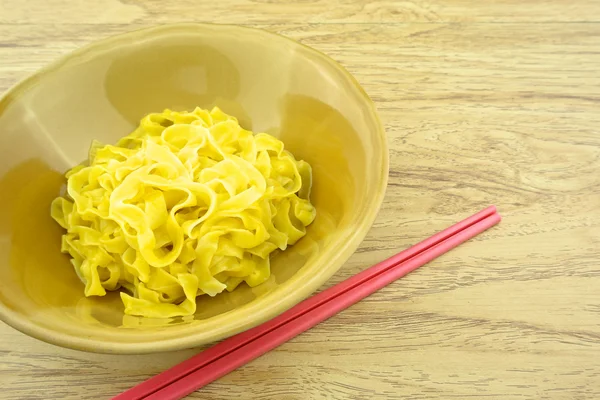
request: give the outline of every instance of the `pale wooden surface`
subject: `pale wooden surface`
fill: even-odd
[[[0,0],[0,91],[59,56],[98,38],[158,23],[193,21],[246,24],[278,32],[325,52],[349,68],[376,102],[389,135],[391,161],[390,184],[383,208],[365,243],[331,282],[333,284],[489,204],[497,203],[505,219],[498,227],[270,353],[189,397],[201,399],[600,399],[600,101],[600,1],[521,0],[337,1],[225,0],[206,2],[191,0],[77,0]],[[2,324],[0,328],[0,399],[105,399],[194,354],[197,350],[149,356],[115,356],[90,354],[62,349],[31,339]]]

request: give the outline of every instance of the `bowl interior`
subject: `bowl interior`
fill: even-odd
[[[154,28],[114,37],[80,49],[13,88],[0,102],[0,314],[6,322],[31,335],[56,344],[92,351],[134,353],[184,348],[216,340],[258,324],[297,303],[324,283],[358,246],[372,222],[382,200],[387,174],[387,155],[385,136],[369,99],[347,73],[324,55],[284,38],[258,30],[228,26],[180,25]],[[235,115],[245,129],[270,133],[282,139],[287,149],[313,166],[314,180],[312,199],[319,215],[302,240],[272,260],[272,277],[255,289],[242,285],[232,293],[199,297],[196,315],[162,320],[125,316],[117,293],[101,298],[84,298],[82,286],[65,255],[60,253],[61,228],[49,217],[49,204],[64,186],[64,172],[85,159],[92,138],[111,144],[132,130],[143,115],[165,109],[189,110],[197,106],[204,108],[218,106],[227,113]]]

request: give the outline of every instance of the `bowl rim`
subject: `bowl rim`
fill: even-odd
[[[121,42],[128,39],[143,39],[143,37],[159,36],[174,30],[205,30],[242,31],[247,34],[260,35],[288,42],[288,44],[300,47],[341,73],[357,96],[363,99],[366,106],[365,111],[373,122],[382,152],[378,186],[372,196],[371,205],[362,214],[359,225],[344,238],[340,247],[330,253],[329,268],[323,268],[309,279],[292,285],[298,279],[290,278],[286,283],[287,294],[277,302],[270,302],[260,301],[253,301],[247,304],[249,313],[259,310],[258,317],[250,321],[240,321],[227,332],[201,332],[183,337],[160,339],[155,341],[135,342],[111,341],[92,339],[54,330],[34,323],[21,314],[11,310],[4,304],[0,302],[0,320],[23,333],[48,343],[72,349],[98,353],[119,354],[143,354],[186,349],[220,340],[256,326],[280,314],[309,296],[321,287],[333,274],[337,272],[356,250],[370,229],[382,205],[386,190],[389,172],[389,152],[386,134],[374,103],[356,79],[339,63],[320,51],[280,34],[259,28],[229,24],[205,23],[174,23],[163,24],[132,30],[93,41],[63,55],[10,87],[0,97],[0,104],[10,101],[31,87],[43,76],[57,70],[72,60],[92,50],[105,48],[111,44]]]

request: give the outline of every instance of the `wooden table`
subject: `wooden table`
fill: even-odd
[[[331,281],[331,285],[492,203],[497,205],[504,217],[502,224],[270,353],[189,397],[201,399],[600,399],[600,2],[596,0],[486,0],[339,1],[219,0],[208,2],[189,0],[105,0],[83,1],[51,0],[0,0],[0,87],[2,91],[54,59],[98,38],[160,23],[191,21],[245,24],[280,33],[325,52],[349,68],[376,102],[388,133],[391,159],[390,182],[382,212],[360,249]],[[28,337],[2,324],[0,328],[0,399],[105,399],[193,355],[198,349],[158,355],[120,356],[89,354],[55,347]]]

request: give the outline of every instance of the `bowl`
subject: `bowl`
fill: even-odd
[[[388,172],[388,157],[385,133],[371,100],[349,73],[322,53],[276,34],[252,28],[204,24],[176,24],[135,31],[92,43],[62,58],[13,87],[0,100],[0,315],[4,322],[27,334],[53,344],[80,350],[109,353],[147,353],[188,348],[219,340],[260,324],[300,302],[326,282],[358,247],[374,220],[384,196]],[[303,240],[273,258],[271,279],[256,287],[241,286],[231,293],[198,297],[196,315],[166,319],[153,319],[125,315],[117,292],[99,298],[83,296],[83,287],[65,254],[60,253],[61,228],[49,217],[50,203],[63,190],[65,172],[86,158],[92,138],[110,144],[132,131],[144,114],[170,109],[190,110],[197,106],[207,109],[216,106],[237,117],[243,128],[276,135],[295,156],[312,164],[314,176],[312,199],[318,214]]]

